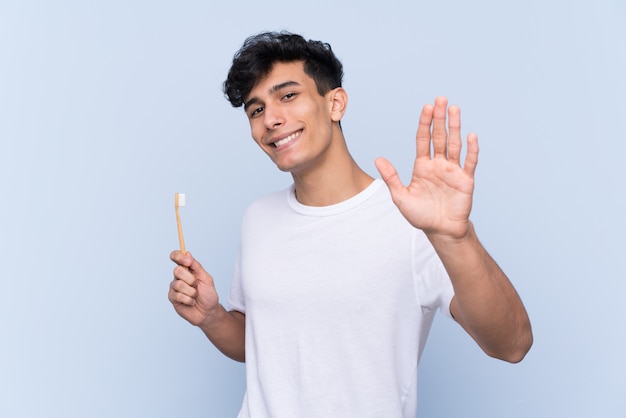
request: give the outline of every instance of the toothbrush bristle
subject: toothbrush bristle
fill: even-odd
[[[185,194],[183,193],[178,193],[178,206],[181,207],[185,206]]]

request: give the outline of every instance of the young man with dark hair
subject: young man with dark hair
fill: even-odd
[[[417,406],[417,366],[436,310],[454,318],[488,355],[511,362],[520,362],[532,345],[532,333],[527,313],[512,284],[479,242],[469,218],[478,153],[477,135],[469,134],[466,159],[461,163],[460,110],[441,96],[422,110],[416,137],[417,154],[410,185],[402,185],[393,166],[383,158],[375,161],[382,180],[372,178],[357,165],[348,151],[340,124],[347,106],[347,93],[341,86],[342,66],[328,45],[287,33],[266,33],[249,38],[235,56],[223,89],[234,107],[244,106],[254,140],[281,170],[291,173],[294,183],[289,189],[261,198],[249,207],[243,219],[241,244],[227,310],[219,302],[212,278],[190,254],[174,251],[170,257],[177,265],[168,296],[180,316],[200,327],[214,345],[230,358],[246,362],[247,390],[239,417],[415,417]]]

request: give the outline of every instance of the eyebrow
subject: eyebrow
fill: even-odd
[[[278,91],[287,87],[296,86],[300,86],[300,83],[299,83],[295,81],[287,81],[273,86],[269,89],[269,93],[270,95],[275,93]],[[261,100],[257,97],[254,97],[245,102],[244,107],[244,111],[254,104],[259,102]]]

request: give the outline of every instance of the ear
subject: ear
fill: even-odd
[[[329,103],[331,119],[335,122],[339,122],[342,118],[347,108],[348,98],[346,91],[341,87],[337,87],[329,92]]]

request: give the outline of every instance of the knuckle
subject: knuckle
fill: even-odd
[[[171,288],[169,292],[168,293],[168,298],[171,303],[179,303],[179,296],[180,294],[173,289]]]
[[[172,303],[177,304],[181,304],[188,305],[192,304],[193,300],[193,299],[183,293],[175,291],[171,291],[170,294],[169,298]]]
[[[182,278],[187,271],[185,268],[179,265],[174,268],[174,276],[178,279],[182,279]]]

